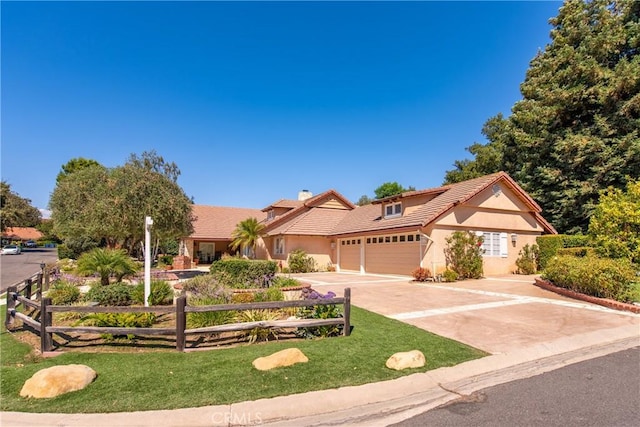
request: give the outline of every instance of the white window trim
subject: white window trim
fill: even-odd
[[[392,203],[384,205],[384,208],[385,218],[391,218],[400,217],[402,214],[402,203],[400,202],[395,202],[397,203]],[[390,206],[393,212],[392,214],[387,214],[387,208],[389,208]],[[395,211],[399,210],[399,212]]]
[[[484,238],[482,246],[483,250],[483,257],[498,258],[504,258],[508,257],[508,234],[505,232],[489,232],[477,231],[476,235]]]
[[[275,218],[274,210],[272,209],[267,212],[267,220],[271,220]]]

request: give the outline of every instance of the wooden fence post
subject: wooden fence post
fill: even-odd
[[[52,333],[46,333],[46,326],[52,326],[52,313],[47,311],[47,306],[51,305],[51,298],[42,298],[41,303],[40,321],[41,325],[40,335],[41,339],[41,352],[47,352],[52,350]]]
[[[43,275],[40,271],[37,276],[37,291],[36,300],[41,301],[43,292],[42,288],[43,286]]]
[[[32,293],[32,279],[30,278],[25,280],[26,287],[25,288],[25,298],[30,299],[31,299]]]
[[[186,296],[180,296],[176,301],[176,349],[183,352],[186,344],[186,336],[185,332],[186,328],[186,315],[185,311],[186,301]]]
[[[351,292],[350,288],[345,288],[344,293],[344,321],[343,336],[349,336],[351,331],[350,316],[351,296]]]
[[[50,282],[50,274],[49,270],[45,267],[44,272],[44,287],[43,289],[47,291],[49,290]]]
[[[15,296],[17,291],[17,286],[12,286],[7,289],[6,298],[6,310],[5,327],[8,329],[10,325],[14,324],[14,318],[15,312],[16,300]]]

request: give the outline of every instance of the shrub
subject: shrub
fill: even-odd
[[[84,298],[89,301],[94,301],[103,306],[127,306],[132,304],[132,294],[133,286],[122,283],[116,283],[106,286],[96,285],[92,287]]]
[[[455,271],[448,269],[443,272],[443,278],[445,282],[454,282],[458,279],[458,275]]]
[[[476,279],[482,277],[483,271],[482,248],[482,237],[477,236],[473,233],[469,232],[455,231],[450,237],[446,238],[447,245],[444,252],[448,268],[456,272],[461,279],[470,278]]]
[[[134,274],[138,269],[137,263],[132,260],[124,250],[120,250],[104,248],[96,248],[80,256],[78,260],[77,269],[78,273],[85,275],[91,275],[96,273],[100,276],[102,285],[108,285],[110,276],[115,276],[116,282],[120,282],[126,276]]]
[[[284,295],[282,291],[278,288],[274,287],[271,287],[267,289],[256,293],[254,297],[256,302],[282,301],[284,300]]]
[[[235,313],[232,311],[209,311],[205,312],[193,312],[187,313],[187,328],[198,328],[233,323],[235,319]],[[195,306],[206,306],[211,305],[224,304],[229,301],[225,298],[216,298],[209,296],[195,296],[188,299],[188,304]]]
[[[316,271],[316,263],[314,258],[307,255],[305,251],[301,249],[297,249],[289,253],[288,262],[289,269],[291,273],[307,273]]]
[[[537,245],[531,245],[527,244],[520,250],[518,259],[516,260],[517,272],[519,274],[533,274],[537,272],[538,267],[539,249]]]
[[[236,258],[229,258],[216,261],[211,265],[210,272],[221,282],[230,287],[237,288],[264,288],[269,286],[277,270],[277,264],[275,261],[259,260],[251,260]]]
[[[47,293],[47,295],[52,301],[52,305],[70,305],[76,302],[80,299],[80,291],[78,287],[72,283],[64,281],[60,281],[53,284]]]
[[[231,298],[231,303],[236,304],[240,304],[251,303],[255,301],[255,298],[254,293],[250,292],[242,292],[238,293],[233,293],[232,297]]]
[[[271,321],[279,320],[279,314],[275,311],[265,309],[263,310],[248,310],[238,313],[237,318],[237,322],[248,322]],[[248,337],[249,344],[259,341],[267,341],[270,339],[277,339],[281,329],[275,328],[263,328],[257,327],[247,331],[242,331],[243,334]]]
[[[563,239],[561,235],[544,235],[536,237],[536,242],[539,248],[539,252],[538,265],[539,269],[545,269],[548,261],[554,257],[559,249],[563,247]]]
[[[557,250],[557,255],[566,255],[578,257],[584,257],[590,255],[596,255],[594,248],[588,247],[568,247],[566,248],[562,248]]]
[[[635,287],[634,282],[637,278],[634,267],[628,260],[599,258],[591,256],[579,257],[565,255],[555,257],[549,261],[543,273],[542,277],[561,287],[596,297],[609,298],[625,302],[629,297],[629,291]]]
[[[231,298],[231,292],[227,289],[211,274],[204,274],[192,278],[184,282],[183,283],[183,290],[189,292],[198,297],[207,297],[213,299],[221,299],[227,302],[229,302]]]
[[[57,250],[59,259],[63,259],[67,258],[72,259],[78,259],[82,254],[91,250],[98,246],[98,242],[97,242],[90,238],[75,238],[71,239],[66,239],[64,243],[57,246]]]
[[[166,265],[172,265],[173,261],[173,255],[168,255],[166,254],[159,257],[158,256],[158,261],[159,265],[160,263]]]
[[[432,277],[431,271],[427,268],[426,268],[419,267],[414,270],[413,269],[412,275],[416,281],[423,282],[431,279]]]
[[[343,317],[342,313],[338,306],[334,304],[319,305],[304,307],[298,310],[297,317],[305,319],[321,319],[338,318]],[[307,328],[300,328],[296,333],[304,338],[325,337],[340,335],[342,332],[343,325],[327,325]],[[336,297],[335,293],[331,291],[324,295],[312,289],[306,288],[302,291],[302,298],[314,300],[321,299],[331,299]]]
[[[294,287],[299,287],[301,284],[301,282],[294,278],[285,276],[277,276],[272,280],[271,287],[283,288]]]
[[[169,283],[163,280],[152,280],[150,283],[150,294],[148,300],[149,306],[164,305],[169,305],[173,304],[173,300],[174,294],[173,289]],[[144,305],[144,283],[139,283],[132,289],[131,294],[132,301],[135,303]]]
[[[142,328],[150,327],[156,322],[156,315],[153,313],[92,313],[82,317],[79,323],[86,325],[89,325],[103,327],[144,327]]]

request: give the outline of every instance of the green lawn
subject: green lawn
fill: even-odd
[[[39,359],[30,355],[30,348],[19,342],[3,328],[0,337],[1,366],[0,371],[0,411],[77,413],[112,412],[169,409],[224,404],[393,379],[405,375],[457,364],[487,355],[479,350],[356,307],[352,307],[352,324],[354,328],[351,336],[311,340],[266,343],[187,353],[168,351],[130,353],[89,353],[69,352],[53,358]],[[88,365],[98,373],[96,380],[84,390],[70,393],[51,399],[23,399],[18,394],[24,382],[38,370],[55,365],[73,363]],[[299,347],[308,357],[310,362],[264,372],[253,369],[252,360],[289,347]],[[426,355],[427,367],[398,372],[385,367],[385,361],[394,352],[419,349]]]

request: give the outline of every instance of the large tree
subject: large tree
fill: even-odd
[[[561,232],[586,231],[591,213],[597,203],[600,191],[608,187],[624,188],[629,178],[638,178],[640,171],[640,2],[601,0],[567,0],[561,8],[557,17],[552,19],[551,43],[532,60],[520,89],[524,98],[513,106],[511,115],[486,145],[475,149],[478,153],[496,152],[501,164],[494,167],[476,155],[476,159],[455,165],[457,169],[446,174],[449,183],[476,169],[488,173],[502,169],[511,174],[543,207],[546,216]]]
[[[0,183],[0,227],[2,232],[11,227],[30,227],[35,226],[41,222],[41,212],[36,208],[31,205],[31,200],[22,197],[11,190],[11,186],[5,180]]]
[[[175,181],[161,173],[135,164],[128,164],[116,168],[90,167],[74,172],[58,183],[51,197],[50,204],[55,233],[66,239],[92,238],[99,241],[104,239],[110,247],[123,246],[132,251],[144,240],[144,216],[151,216],[154,222],[152,232],[157,241],[189,235],[193,231],[192,224],[191,201]]]
[[[61,170],[58,174],[56,178],[56,183],[58,183],[62,180],[68,176],[73,173],[87,168],[96,166],[101,167],[101,165],[96,160],[81,157],[77,158],[74,158],[68,161],[66,164],[62,165]]]
[[[380,199],[395,195],[400,194],[406,191],[412,191],[416,189],[412,186],[405,188],[397,182],[385,182],[375,189],[374,193],[377,199]]]

